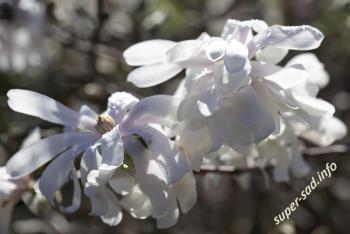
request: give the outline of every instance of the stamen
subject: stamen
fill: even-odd
[[[106,115],[99,115],[97,120],[97,124],[96,124],[95,128],[100,134],[104,134],[104,133],[108,132],[113,129],[116,125],[114,121],[110,116]]]

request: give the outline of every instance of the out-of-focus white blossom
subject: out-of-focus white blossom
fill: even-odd
[[[7,233],[14,206],[21,200],[22,194],[30,188],[32,182],[29,176],[17,177],[15,178],[10,176],[7,171],[5,165],[0,168],[0,232],[5,234]],[[40,130],[39,128],[36,128],[23,140],[21,148],[27,147],[39,141],[41,137]]]
[[[0,70],[2,70],[19,73],[24,72],[31,67],[41,67],[45,54],[41,47],[44,39],[43,38],[45,15],[45,10],[43,4],[34,0],[22,0],[17,3],[13,2],[11,6],[16,13],[11,24],[2,22],[0,24],[0,35],[1,39],[0,46]]]
[[[25,192],[29,186],[29,177],[12,178],[6,171],[6,167],[0,167],[0,232],[5,234],[8,230],[9,223],[11,218],[13,208],[20,200],[23,192]]]

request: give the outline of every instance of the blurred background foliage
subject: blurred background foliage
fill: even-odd
[[[321,92],[321,96],[335,105],[337,109],[336,115],[350,127],[350,0],[181,0],[177,1],[159,0],[0,0],[0,153],[1,165],[17,150],[22,140],[34,126],[40,126],[44,136],[60,130],[57,126],[37,119],[14,113],[7,106],[6,92],[12,88],[23,88],[41,92],[77,110],[82,103],[89,105],[99,112],[105,108],[106,98],[115,91],[128,91],[140,97],[163,93],[171,94],[183,75],[164,84],[149,89],[137,89],[125,81],[127,74],[131,69],[122,59],[122,51],[133,43],[149,39],[159,38],[177,41],[198,37],[203,30],[217,36],[228,18],[243,20],[255,18],[262,19],[271,24],[297,25],[310,24],[320,29],[325,35],[325,39],[320,48],[314,51],[323,63],[331,78],[330,84]],[[100,222],[98,218],[87,216],[90,205],[86,202],[78,212],[65,217],[45,219],[34,215],[23,204],[19,204],[13,218],[12,233],[19,233],[151,233],[284,233],[288,234],[299,233],[325,234],[332,233],[350,233],[350,153],[321,155],[307,158],[314,174],[323,168],[327,162],[336,162],[338,166],[336,175],[324,182],[292,215],[290,220],[276,227],[272,218],[283,210],[311,180],[311,176],[292,181],[287,184],[273,182],[265,172],[244,173],[239,175],[226,175],[215,173],[197,175],[199,196],[195,208],[187,214],[181,216],[179,223],[174,227],[166,230],[156,230],[153,220],[135,220],[126,214],[121,224],[116,227],[108,227]],[[349,136],[338,144],[349,145]],[[297,53],[290,53],[284,62]]]

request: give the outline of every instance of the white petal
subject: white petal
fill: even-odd
[[[166,53],[168,50],[176,45],[174,41],[154,39],[156,40],[152,40],[146,41],[133,45],[124,51],[123,55],[127,63],[132,66],[150,65],[151,64],[160,63],[164,61]]]
[[[119,128],[120,127],[116,126],[110,131],[104,134],[101,139],[101,147],[102,161],[102,165],[105,164],[112,166],[119,167],[122,163],[124,159],[124,149],[122,139],[120,135]]]
[[[97,140],[96,135],[94,134],[86,133],[68,132],[51,136],[40,141],[28,147],[22,149],[15,154],[10,159],[7,164],[7,168],[8,172],[11,176],[16,177],[23,176],[29,174],[55,157],[60,153],[69,147],[73,145],[79,144],[87,146]]]
[[[248,54],[248,50],[246,46],[237,41],[233,40],[228,44],[224,58],[224,63],[226,68],[229,73],[235,73],[244,69],[245,69],[247,73],[249,73],[251,69],[248,65],[249,65]]]
[[[84,105],[80,108],[79,115],[79,119],[76,127],[80,129],[86,129],[91,131],[95,131],[95,125],[96,127],[98,115],[89,107],[85,105]]]
[[[140,100],[131,94],[126,92],[114,92],[108,99],[107,115],[108,115],[113,118],[114,122],[118,123],[122,122],[123,119],[127,113],[127,112]]]
[[[241,21],[233,19],[228,19],[224,27],[222,32],[221,37],[226,40],[230,40],[232,39],[240,41],[240,42],[245,44],[249,42],[250,39],[251,41],[252,35],[252,29],[253,29],[258,32],[267,30],[268,26],[264,21],[258,20]]]
[[[281,149],[279,150],[279,154],[275,155],[277,156],[277,164],[274,169],[273,172],[273,178],[278,182],[285,182],[289,181],[289,166],[291,162],[291,156],[288,152],[286,148],[285,149]]]
[[[54,199],[56,191],[60,189],[67,181],[68,176],[69,176],[73,169],[72,162],[74,161],[75,157],[79,155],[84,149],[84,147],[74,146],[69,149],[63,153],[50,163],[42,174],[40,178],[39,187],[41,192],[51,204],[54,204]]]
[[[294,98],[297,102],[302,110],[303,110],[312,116],[322,116],[329,117],[333,115],[335,111],[335,107],[331,104],[323,100],[303,95],[294,94],[293,96]]]
[[[108,201],[109,202],[108,209],[107,213],[102,216],[101,217],[102,221],[107,224],[111,226],[115,226],[119,224],[121,221],[123,216],[121,208],[119,204],[119,202],[115,195],[109,190],[107,190],[106,193],[107,197],[106,198]]]
[[[270,27],[267,44],[273,46],[281,48],[297,50],[310,50],[318,48],[324,37],[322,33],[317,29],[313,27],[307,25],[299,26],[285,26],[275,25]]]
[[[68,207],[60,206],[60,211],[64,213],[72,213],[78,210],[80,206],[81,202],[81,190],[79,180],[78,181],[77,173],[75,169],[73,169],[72,173],[74,190],[73,191],[73,196],[71,205],[67,206]]]
[[[29,134],[23,141],[21,147],[22,148],[28,147],[29,146],[40,141],[41,137],[41,131],[39,127],[37,127],[33,129]]]
[[[197,104],[198,108],[200,112],[202,115],[207,117],[208,116],[212,115],[213,113],[209,108],[207,104],[199,100],[198,99]]]
[[[0,181],[0,201],[7,199],[11,196],[12,192],[14,192],[15,191],[17,187],[15,183],[9,181],[3,180],[4,181]]]
[[[157,219],[157,228],[161,229],[168,228],[176,224],[178,220],[179,216],[179,210],[177,206],[176,200],[174,195],[170,194],[170,204],[171,204],[170,208],[166,214],[158,218]]]
[[[247,145],[251,143],[257,143],[268,137],[275,129],[274,122],[273,118],[257,95],[253,87],[249,85],[239,90],[232,98],[232,107],[235,114],[233,115],[234,119],[234,123],[236,128],[233,134],[232,138],[238,138],[241,142],[242,146]],[[238,150],[236,146],[235,150]]]
[[[176,182],[182,178],[189,170],[189,166],[186,159],[177,149],[174,143],[170,141],[164,134],[152,127],[145,127],[143,128],[136,128],[133,132],[138,135],[141,136],[147,145],[147,147],[151,153],[153,158],[157,161],[159,167],[163,170],[166,175],[167,180],[166,180],[168,184],[172,184]]]
[[[277,66],[268,64],[264,64],[257,62],[252,62],[253,71],[251,72],[252,76],[260,77],[264,77],[267,80],[272,82],[276,84],[283,89],[288,89],[296,86],[304,82],[306,82],[305,81],[307,77],[307,73],[302,69],[297,68],[299,67],[294,67],[294,65],[290,66],[282,67]]]
[[[296,145],[293,141],[291,148],[292,159],[291,160],[291,170],[294,176],[298,178],[307,175],[310,171],[310,167],[309,167],[301,154],[300,149],[297,147],[299,146],[297,142],[296,141]]]
[[[26,90],[16,89],[12,89],[6,94],[9,98],[8,105],[15,111],[29,115],[35,116],[53,123],[61,124],[67,126],[75,127],[78,122],[79,117],[78,113],[66,107],[60,103],[44,95],[34,92]]]
[[[123,207],[124,208],[130,212],[132,216],[137,218],[142,219],[146,218],[150,216],[152,211],[152,207],[151,203],[149,199],[140,189],[138,185],[135,185],[130,193],[121,199],[120,203]]]
[[[169,95],[155,95],[153,96],[144,98],[134,105],[130,111],[126,120],[125,119],[121,126],[121,131],[123,132],[127,131],[127,128],[136,125],[142,126],[151,123],[156,123],[165,126],[171,127],[176,123],[177,107],[179,104],[179,100]]]
[[[154,86],[162,83],[172,78],[182,71],[183,69],[182,67],[176,64],[156,64],[154,65],[149,65],[138,68],[129,73],[127,80],[127,81],[132,83],[136,86],[140,88],[144,88]]]
[[[174,185],[174,190],[182,212],[187,213],[195,204],[197,200],[197,198],[196,183],[195,178],[192,172],[190,172]]]
[[[302,64],[305,68],[308,74],[307,80],[313,84],[314,84],[321,88],[325,87],[329,82],[329,75],[324,68],[324,66],[318,59],[315,54],[311,53],[304,53],[294,57],[290,60],[288,61],[287,65],[300,64]]]
[[[334,117],[329,117],[331,118],[322,117],[324,118],[318,118],[319,120],[316,119],[316,128],[318,129],[307,129],[306,131],[302,132],[302,137],[314,143],[315,144],[323,146],[328,146],[333,143],[334,143],[334,141],[343,139],[347,134],[347,128],[345,124],[340,120]]]
[[[320,131],[325,134],[325,138],[330,138],[332,139],[332,143],[337,140],[341,140],[343,138],[347,135],[347,128],[345,124],[339,119],[334,117],[330,117],[332,118],[324,118],[321,120],[320,127]]]
[[[257,52],[256,57],[257,60],[270,64],[276,64],[280,62],[287,54],[288,53],[288,49],[280,48],[272,46],[268,46]]]
[[[130,193],[135,185],[135,180],[128,172],[121,170],[117,170],[111,179],[108,180],[108,183],[115,192],[124,195]]]
[[[174,47],[167,51],[166,58],[167,56],[167,62],[170,63],[179,63],[184,62],[191,59],[193,56],[197,55],[200,51],[200,47],[202,46],[202,42],[199,40],[186,40],[178,43]]]
[[[109,204],[107,192],[107,188],[104,186],[99,187],[91,186],[87,183],[84,188],[84,192],[86,195],[90,200],[91,204],[91,215],[100,216],[102,216],[108,213],[109,208]]]
[[[121,139],[118,125],[110,131],[104,134],[101,139],[101,150],[102,158],[101,163],[98,168],[90,171],[87,176],[87,182],[94,186],[98,186],[105,185],[110,177],[114,174],[115,170],[123,163],[124,157],[124,149],[122,139]],[[97,151],[94,152],[97,154]],[[86,164],[85,158],[84,159]],[[90,163],[92,162],[87,162]]]
[[[263,77],[266,79],[276,84],[282,88],[283,89],[288,89],[296,86],[300,84],[305,81],[307,74],[304,70],[298,69],[291,66],[289,67],[285,67],[280,70],[277,72],[270,75]]]
[[[101,156],[98,152],[96,147],[90,147],[86,149],[81,159],[80,170],[82,184],[85,185],[87,181],[88,173],[92,170],[96,170],[100,164],[98,161],[103,161],[101,160]]]
[[[132,158],[135,165],[136,173],[136,178],[139,184],[140,188],[149,198],[152,204],[153,208],[153,217],[160,217],[164,215],[169,209],[169,195],[170,189],[167,183],[166,175],[165,175],[163,170],[159,166],[157,162],[153,159],[149,153],[138,140],[133,140],[129,141],[125,146],[129,154]]]
[[[220,38],[219,38],[212,40],[206,47],[205,51],[207,56],[211,61],[215,62],[219,60],[224,56],[227,44],[225,41]]]

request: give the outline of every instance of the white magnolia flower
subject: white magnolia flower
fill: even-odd
[[[85,191],[92,201],[92,214],[99,215],[106,224],[113,225],[118,224],[122,216],[121,207],[125,208],[134,218],[143,219],[150,216],[156,219],[158,228],[166,228],[176,224],[179,216],[178,202],[183,213],[190,210],[196,201],[196,191],[195,180],[192,172],[188,172],[181,179],[174,183],[170,184],[167,177],[162,164],[157,156],[157,152],[163,147],[162,144],[168,145],[163,139],[161,144],[156,145],[147,141],[142,143],[136,138],[125,143],[125,149],[128,154],[134,163],[128,169],[118,168],[113,176],[102,182],[101,178],[97,179],[94,170],[100,166],[101,157],[97,150],[93,147],[91,152],[84,155],[81,168],[82,176],[82,181],[85,186]],[[155,134],[156,138],[161,136],[159,134]],[[119,201],[115,194],[116,192],[119,196]],[[168,155],[173,157],[173,153]]]
[[[347,133],[347,129],[344,123],[337,118],[329,114],[309,115],[304,114],[302,108],[295,113],[290,113],[286,115],[286,117],[293,127],[296,134],[318,145],[325,146],[332,144],[334,141],[342,139]],[[307,100],[310,104],[308,107],[310,111],[318,110],[314,107],[321,103],[315,103],[311,105],[315,100],[319,90],[328,84],[329,80],[329,74],[324,70],[323,65],[314,54],[307,53],[296,56],[289,61],[288,64],[302,64],[304,65],[308,75],[304,81],[290,90],[292,93],[294,98]]]
[[[255,146],[250,148],[246,153],[240,153],[227,146],[223,146],[218,150],[207,155],[206,163],[211,164],[216,163],[234,166],[234,168],[240,169],[249,168],[261,168],[263,169],[268,166],[273,165],[273,177],[276,182],[284,182],[289,181],[290,173],[295,177],[301,177],[306,175],[311,170],[303,158],[301,151],[301,145],[297,135],[295,135],[293,128],[285,122],[283,122],[280,133],[277,135],[272,135]]]
[[[239,152],[246,152],[252,144],[260,142],[273,133],[278,134],[280,127],[280,112],[303,108],[309,113],[308,109],[312,104],[314,109],[322,109],[318,112],[314,111],[310,115],[325,114],[331,115],[335,109],[329,104],[317,99],[311,104],[309,100],[301,99],[294,101],[294,97],[288,97],[285,91],[297,85],[305,80],[307,75],[303,67],[294,65],[283,67],[275,65],[286,55],[288,50],[310,50],[318,47],[323,39],[322,33],[310,26],[301,26],[289,27],[277,25],[269,27],[265,22],[258,20],[244,21],[228,20],[223,30],[221,37],[211,37],[205,33],[196,40],[190,40],[177,43],[163,40],[153,40],[139,43],[131,47],[124,52],[124,56],[128,64],[142,67],[136,69],[129,74],[127,79],[139,87],[147,87],[163,82],[177,74],[182,70],[186,68],[186,77],[175,96],[182,100],[178,112],[179,127],[177,141],[187,155],[191,155],[192,168],[198,169],[203,155],[220,148],[223,144],[227,144]]]
[[[85,192],[92,202],[92,213],[100,216],[107,224],[116,225],[121,221],[121,215],[119,201],[106,186],[108,181],[117,171],[124,161],[124,147],[139,141],[143,142],[150,152],[148,157],[143,157],[129,153],[136,169],[136,180],[139,185],[149,197],[154,208],[155,217],[166,215],[167,207],[162,205],[170,203],[169,190],[171,185],[178,181],[189,172],[188,163],[172,142],[159,130],[159,126],[151,123],[160,122],[166,125],[171,126],[174,113],[170,112],[175,104],[173,97],[162,95],[146,98],[140,101],[128,93],[119,92],[112,95],[108,101],[108,108],[103,114],[99,115],[86,106],[82,107],[79,113],[68,108],[48,97],[34,92],[23,90],[9,90],[8,95],[8,104],[13,110],[38,117],[52,122],[66,126],[66,132],[48,137],[37,143],[24,148],[14,155],[7,164],[7,169],[10,174],[17,177],[27,175],[46,163],[50,162],[40,177],[39,188],[52,205],[55,200],[55,192],[61,188],[71,176],[74,183],[74,191],[72,205],[68,207],[59,207],[64,212],[74,212],[80,205],[80,190],[74,160],[83,152],[82,169],[81,173]]]
[[[171,222],[166,220],[173,216],[171,215],[177,207],[171,187],[176,185],[189,171],[188,163],[183,156],[177,149],[175,144],[168,139],[163,133],[159,126],[154,124],[148,125],[147,122],[161,122],[170,126],[172,121],[166,117],[167,112],[166,109],[172,109],[172,98],[167,96],[158,96],[159,102],[156,101],[157,96],[144,99],[132,106],[125,104],[125,96],[120,93],[115,93],[109,99],[107,113],[116,120],[120,120],[122,124],[120,129],[124,134],[123,142],[119,142],[118,150],[122,151],[122,145],[132,163],[132,176],[122,168],[114,167],[111,168],[103,163],[103,142],[95,144],[85,151],[82,159],[81,170],[82,180],[85,192],[92,202],[92,214],[100,216],[104,222],[110,225],[117,225],[122,218],[121,203],[113,192],[123,195],[127,194],[137,185],[149,200],[149,211],[153,217],[163,221],[157,226],[164,227],[175,224],[177,218]],[[146,112],[150,105],[156,113]],[[135,215],[135,217],[144,218],[148,216],[139,216]],[[157,115],[163,118],[157,121]],[[101,154],[97,148],[101,147]],[[124,165],[129,169],[130,165]],[[127,209],[132,213],[134,211]]]
[[[202,34],[197,40],[189,40],[176,43],[176,42],[165,40],[151,40],[139,43],[130,47],[124,53],[125,60],[129,65],[136,66],[143,66],[129,73],[128,80],[139,87],[149,87],[163,82],[173,77],[185,68],[198,68],[202,70],[206,67],[209,71],[213,71],[214,65],[220,62],[224,62],[225,70],[230,74],[234,74],[243,70],[246,73],[250,73],[254,67],[254,62],[249,61],[255,56],[259,61],[271,64],[276,64],[284,57],[289,49],[296,50],[309,50],[317,48],[320,44],[323,38],[323,34],[315,28],[306,25],[302,26],[286,26],[274,25],[270,27],[263,21],[259,20],[241,21],[230,19],[227,22],[223,30],[221,37],[211,37],[207,34]],[[287,81],[292,82],[288,78]]]
[[[320,88],[324,87],[328,82],[328,75],[324,69],[322,64],[313,53],[305,53],[297,56],[291,59],[287,64],[299,64],[303,62],[307,74],[306,79],[290,89],[286,90],[285,94],[290,97],[290,104],[295,100],[306,99],[313,105],[309,105],[308,112],[301,108],[283,112],[279,120],[281,127],[278,133],[267,138],[253,147],[250,147],[248,152],[243,153],[239,153],[231,148],[226,146],[221,147],[219,150],[207,155],[206,158],[211,159],[210,163],[213,163],[213,159],[218,156],[219,163],[230,164],[237,168],[258,167],[262,167],[273,164],[275,165],[273,176],[276,181],[288,181],[290,170],[295,177],[301,177],[308,173],[310,169],[302,157],[299,137],[309,140],[316,144],[325,146],[343,138],[347,132],[346,126],[338,119],[329,115],[325,112],[317,115],[312,115],[311,111],[318,110],[312,107],[319,105],[320,100],[315,99]]]

